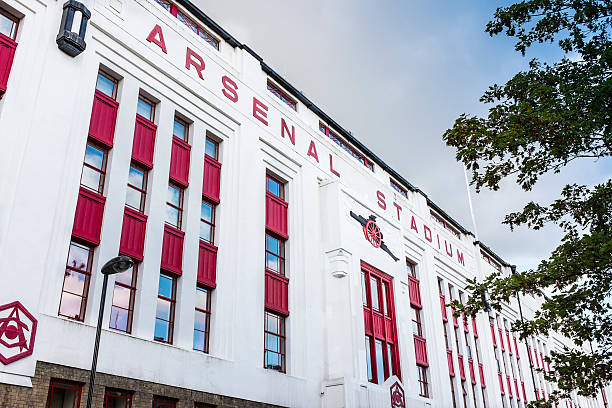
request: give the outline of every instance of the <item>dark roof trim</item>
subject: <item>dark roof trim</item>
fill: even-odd
[[[444,218],[451,224],[456,228],[460,230],[463,234],[470,235],[474,235],[468,230],[467,230],[451,217],[443,210],[431,200],[427,197],[427,202],[428,206],[435,210],[438,214]]]
[[[477,245],[484,250],[489,254],[497,261],[504,266],[508,267],[512,267],[514,265],[511,265],[505,261],[487,246],[480,241],[474,241],[474,245]]]
[[[240,47],[240,42],[238,41],[194,5],[188,0],[176,0],[176,2],[182,6],[210,29],[233,47]]]

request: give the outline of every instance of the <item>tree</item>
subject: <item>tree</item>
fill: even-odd
[[[563,57],[553,63],[531,59],[528,70],[518,73],[503,85],[492,84],[480,100],[490,106],[486,118],[462,114],[443,135],[446,144],[457,149],[456,157],[471,171],[473,184],[479,192],[483,188],[498,190],[502,180],[511,177],[526,191],[532,190],[543,173],[559,173],[569,162],[585,159],[607,161],[612,154],[612,43],[610,33],[612,26],[612,0],[525,0],[497,10],[485,29],[491,36],[504,34],[515,39],[515,49],[523,55],[534,44],[560,48]],[[462,305],[456,303],[457,313],[473,314],[486,308],[483,295],[486,294],[492,307],[499,310],[502,303],[519,294],[530,294],[543,299],[543,305],[532,321],[514,322],[513,327],[524,338],[553,331],[561,332],[579,346],[592,346],[592,348],[566,349],[551,353],[550,361],[555,369],[545,377],[559,386],[554,398],[565,398],[574,390],[584,396],[595,396],[612,378],[612,180],[604,180],[591,187],[571,183],[563,188],[558,199],[546,205],[530,202],[522,210],[506,215],[504,222],[512,229],[521,225],[537,230],[550,223],[560,226],[564,234],[559,246],[533,270],[520,271],[509,276],[496,273],[480,281],[469,281],[470,298]],[[551,405],[540,401],[531,406]]]

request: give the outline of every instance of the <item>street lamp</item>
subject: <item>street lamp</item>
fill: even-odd
[[[101,329],[104,312],[106,294],[108,282],[108,276],[119,273],[124,272],[132,267],[134,263],[132,259],[126,256],[121,255],[113,258],[104,264],[101,271],[104,276],[97,326],[90,377],[89,388],[86,407],[91,408],[92,404],[93,395],[99,346],[101,333]]]

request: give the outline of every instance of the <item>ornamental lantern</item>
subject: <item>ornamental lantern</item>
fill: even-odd
[[[88,21],[91,16],[90,12],[82,3],[72,0],[68,0],[63,7],[63,13],[59,32],[56,39],[59,49],[71,56],[74,57],[78,55],[85,50],[86,46],[84,39]],[[78,34],[72,31],[73,22],[75,16],[75,12],[79,12],[81,16],[81,22]]]

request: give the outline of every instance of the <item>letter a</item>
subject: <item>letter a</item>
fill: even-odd
[[[167,54],[167,51],[163,34],[161,27],[157,24],[152,30],[148,36],[146,40],[155,44],[159,46],[163,52]]]

